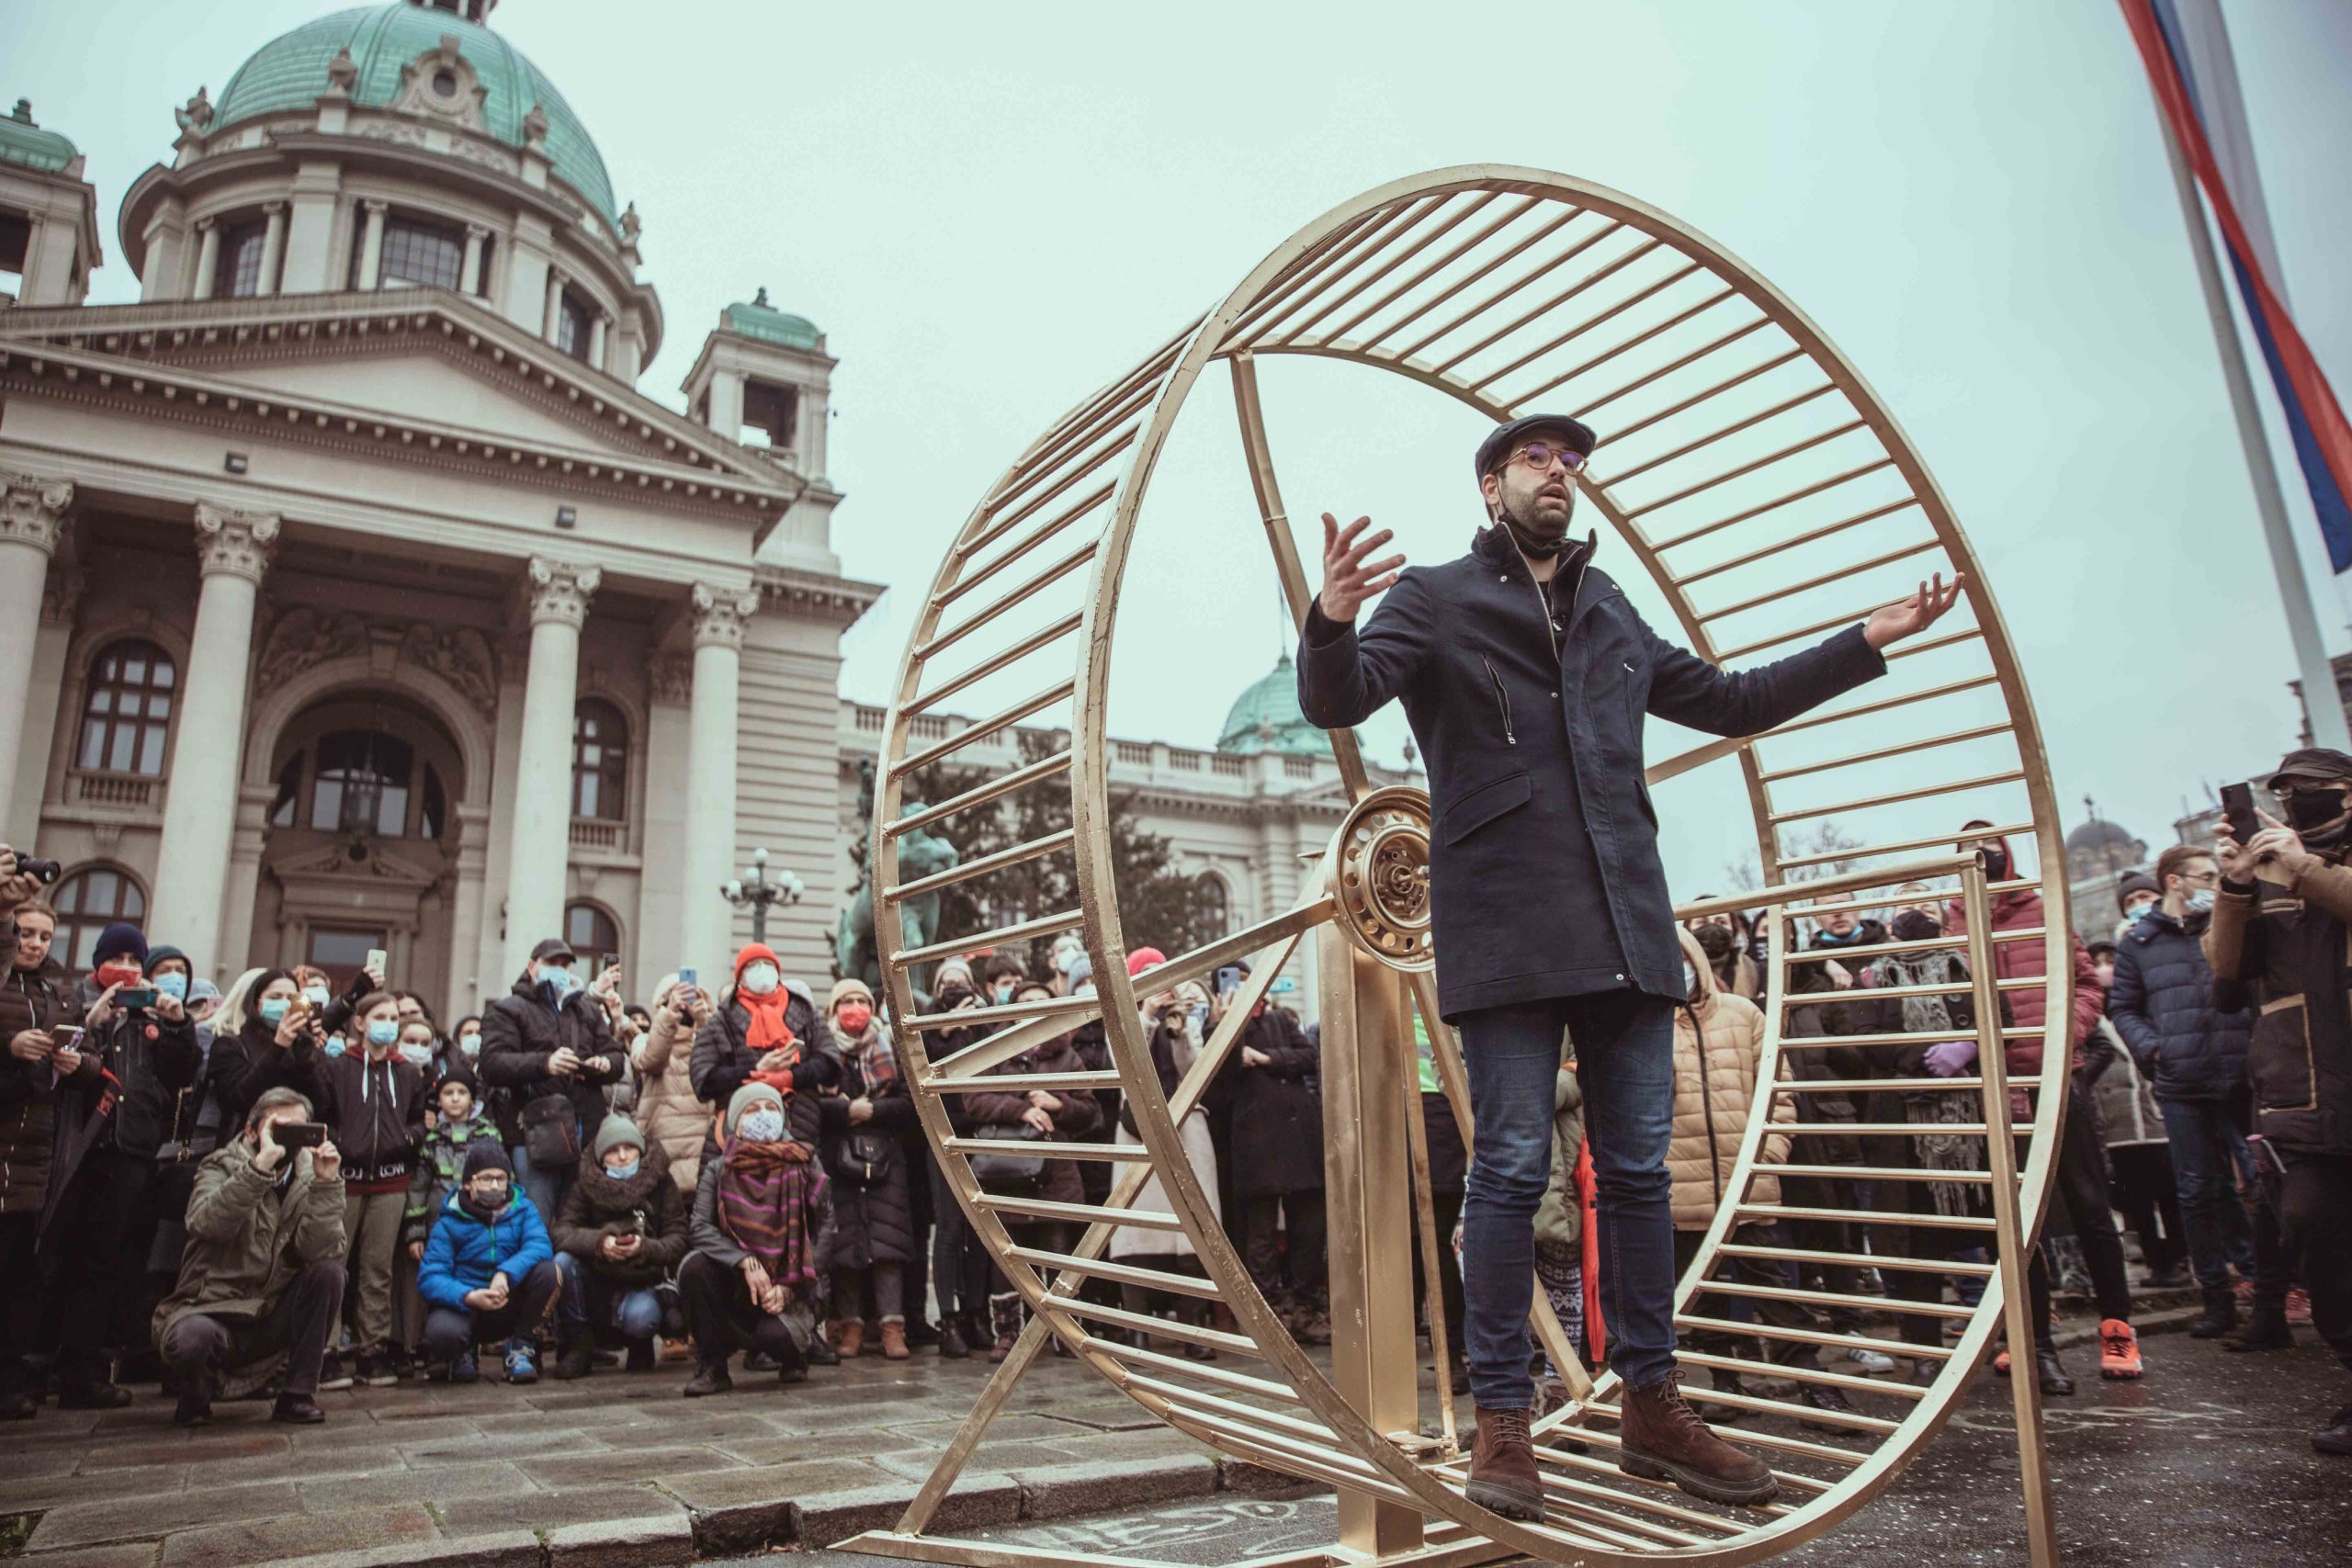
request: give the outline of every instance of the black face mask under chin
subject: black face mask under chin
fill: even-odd
[[[1527,523],[1513,515],[1508,505],[1498,506],[1498,513],[1521,552],[1531,559],[1549,558],[1557,556],[1565,548],[1567,538],[1567,525],[1572,518],[1577,496],[1576,489],[1571,485],[1566,493],[1566,506],[1562,515],[1557,535],[1547,535],[1534,531]]]

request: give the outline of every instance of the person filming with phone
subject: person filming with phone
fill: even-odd
[[[2305,748],[2289,753],[2267,784],[2283,809],[2285,822],[2261,812],[2254,824],[2232,810],[2218,831],[2215,852],[2222,875],[2204,947],[2216,980],[2216,1007],[2257,1006],[2246,1062],[2253,1097],[2257,1179],[2271,1193],[2289,1267],[2300,1272],[2311,1299],[2312,1325],[2352,1372],[2352,966],[2346,959],[2352,919],[2352,757],[2329,748]],[[2352,1458],[2352,1403],[2346,1403],[2311,1435],[2314,1450]]]
[[[306,1426],[325,1420],[314,1398],[329,1339],[335,1330],[345,1287],[345,1190],[341,1156],[304,1095],[284,1087],[266,1089],[254,1101],[243,1134],[206,1157],[198,1171],[186,1221],[187,1238],[175,1290],[159,1305],[154,1321],[155,1344],[180,1391],[174,1421],[184,1427],[206,1425],[215,1394],[233,1398],[279,1379],[272,1420]]]

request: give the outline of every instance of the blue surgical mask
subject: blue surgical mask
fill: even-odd
[[[470,1059],[478,1056],[481,1049],[480,1034],[477,1032],[461,1035],[458,1039],[458,1045],[464,1055]]]
[[[400,1028],[397,1020],[390,1021],[370,1021],[368,1025],[367,1039],[369,1045],[380,1047],[396,1043]]]
[[[1204,1034],[1211,1009],[1205,1004],[1194,1004],[1188,1011],[1193,1032],[1196,1035]]]
[[[339,1057],[345,1053],[345,1043],[341,1035],[329,1035],[323,1045],[324,1054],[331,1057]]]
[[[331,999],[331,995],[327,987],[322,984],[303,987],[303,995],[311,1001],[314,1008],[323,1009]]]
[[[560,1000],[569,995],[578,985],[577,979],[569,968],[549,964],[543,967],[540,973],[540,981],[548,987],[551,995]]]
[[[616,1180],[625,1181],[631,1179],[639,1172],[642,1158],[630,1160],[620,1166],[606,1166],[605,1175]]]
[[[260,1019],[273,1029],[282,1022],[290,1004],[290,998],[279,997],[262,999],[258,1009]]]
[[[411,1065],[422,1069],[429,1066],[432,1059],[432,1048],[430,1043],[401,1043],[398,1050],[401,1057]]]
[[[188,976],[178,972],[172,972],[155,977],[153,983],[159,993],[185,1002],[188,988]]]
[[[2216,891],[2211,888],[2198,888],[2190,892],[2187,901],[2189,911],[2193,913],[2210,913],[2214,907],[2216,899]]]

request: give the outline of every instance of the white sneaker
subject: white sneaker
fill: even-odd
[[[1897,1363],[1888,1355],[1858,1345],[1846,1348],[1844,1353],[1849,1361],[1870,1373],[1881,1373],[1893,1371]]]

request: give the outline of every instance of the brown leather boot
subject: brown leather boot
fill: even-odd
[[[882,1354],[887,1359],[900,1360],[908,1359],[910,1352],[907,1341],[905,1320],[901,1317],[886,1317],[879,1321],[879,1337]]]
[[[1531,1412],[1527,1408],[1492,1409],[1476,1408],[1476,1429],[1470,1475],[1464,1493],[1470,1501],[1506,1517],[1524,1521],[1541,1521],[1544,1517],[1544,1493],[1530,1435]]]
[[[834,1321],[831,1342],[837,1354],[843,1359],[857,1358],[862,1352],[864,1340],[864,1325],[861,1319],[854,1317]]]
[[[1694,1496],[1724,1504],[1758,1506],[1776,1495],[1777,1483],[1763,1461],[1715,1437],[1680,1394],[1681,1373],[1677,1370],[1649,1390],[1623,1389],[1619,1468],[1631,1475],[1670,1482]]]

